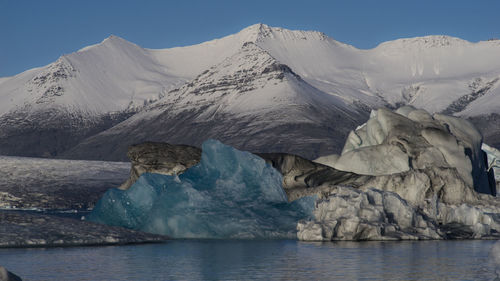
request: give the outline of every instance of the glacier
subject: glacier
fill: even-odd
[[[296,227],[298,221],[311,218],[314,210],[316,197],[311,195],[289,203],[282,185],[282,175],[261,158],[248,152],[243,152],[215,140],[208,140],[203,143],[201,161],[180,175],[164,175],[149,173],[143,174],[128,190],[111,189],[106,192],[87,219],[95,222],[124,227],[159,234],[167,235],[173,238],[220,238],[243,239],[296,239]]]

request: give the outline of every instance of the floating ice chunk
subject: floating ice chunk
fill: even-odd
[[[289,203],[282,187],[282,175],[259,157],[250,153],[240,151],[214,140],[207,140],[202,147],[202,157],[200,163],[177,177],[157,174],[143,174],[136,183],[127,190],[112,189],[108,191],[98,203],[88,219],[93,221],[167,235],[176,238],[296,238],[296,225],[298,221],[312,216],[315,198],[308,197]]]

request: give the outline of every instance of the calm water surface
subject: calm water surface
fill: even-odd
[[[495,272],[496,268],[490,260],[490,250],[496,241],[433,241],[401,242],[355,242],[315,243],[286,240],[266,241],[180,240],[159,244],[123,246],[63,248],[35,249],[0,249],[0,264],[27,280],[256,280],[444,280],[493,280],[496,276]]]

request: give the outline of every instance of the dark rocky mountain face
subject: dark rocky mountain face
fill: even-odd
[[[306,158],[313,159],[321,155],[336,153],[341,150],[349,129],[354,126],[355,120],[346,120],[345,116],[325,111],[316,111],[312,108],[307,108],[308,112],[313,112],[318,115],[324,114],[322,122],[314,123],[298,123],[290,122],[288,118],[294,114],[293,109],[286,112],[272,112],[258,116],[235,117],[222,115],[205,122],[200,122],[197,118],[200,113],[196,111],[184,113],[173,117],[167,111],[151,120],[142,120],[130,126],[123,123],[105,132],[89,138],[63,154],[63,158],[72,158],[76,159],[126,161],[127,146],[146,141],[153,141],[200,146],[203,141],[210,138],[215,139],[239,149],[260,152],[286,152],[296,154]]]
[[[0,155],[13,156],[44,157],[52,158],[57,157],[83,140],[100,132],[112,127],[122,121],[126,120],[132,114],[127,112],[97,116],[88,116],[68,113],[67,111],[54,108],[48,108],[45,110],[39,110],[31,112],[29,109],[16,111],[11,113],[0,116]]]

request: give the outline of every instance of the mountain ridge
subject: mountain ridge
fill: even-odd
[[[254,43],[246,42],[240,51],[207,70],[180,88],[172,91],[161,100],[146,107],[130,118],[105,131],[85,140],[63,155],[66,158],[76,158],[118,160],[126,160],[126,152],[129,145],[145,141],[166,141],[199,146],[207,138],[216,138],[229,144],[249,150],[262,152],[281,151],[292,151],[297,154],[311,156],[338,150],[338,143],[353,125],[363,118],[363,115],[350,109],[334,97],[320,91],[303,80],[287,66],[280,63]],[[329,134],[336,130],[343,133],[337,136]],[[334,112],[342,112],[342,119],[339,114]],[[335,129],[332,124],[337,124]]]
[[[473,119],[491,144],[499,143],[497,128],[485,122],[500,113],[500,43],[493,41],[470,42],[455,37],[438,35],[399,39],[382,43],[375,48],[364,50],[340,42],[318,31],[291,30],[256,24],[231,35],[190,46],[161,49],[143,48],[120,37],[112,35],[101,42],[60,57],[56,62],[9,77],[0,78],[0,145],[0,154],[58,157],[85,153],[69,153],[80,143],[93,143],[86,140],[109,130],[127,120],[142,112],[178,110],[178,114],[188,114],[192,121],[183,124],[188,127],[209,116],[220,118],[239,118],[238,124],[251,124],[253,119],[263,121],[258,115],[273,112],[275,116],[297,121],[307,112],[318,122],[337,122],[338,130],[333,129],[331,124],[315,125],[326,130],[320,140],[327,131],[345,138],[347,127],[366,121],[369,110],[381,107],[392,108],[407,104],[433,112],[444,112]],[[237,60],[244,48],[254,48],[253,52],[263,52],[254,59],[263,59],[266,55],[274,62],[262,68],[250,60]],[[312,154],[301,154],[310,158],[324,152],[332,153],[339,149],[340,142],[325,149],[308,149]],[[198,83],[200,76],[207,83],[205,87],[213,87],[214,94],[207,92],[198,84],[198,97],[188,85]],[[283,77],[268,77],[276,85],[266,84],[264,70]],[[289,110],[294,98],[300,100],[301,110]],[[234,94],[237,87],[253,94],[245,96]],[[175,118],[160,114],[161,119],[171,125]],[[160,133],[166,139],[182,142],[182,138],[173,137]],[[244,139],[232,144],[245,150]],[[209,81],[207,76],[214,67],[219,69]],[[15,150],[16,145],[23,142],[23,133],[29,141]],[[279,108],[287,108],[288,114],[277,114]],[[315,106],[323,114],[323,118],[312,111]],[[342,118],[331,118],[325,115],[343,116],[346,121],[342,124]],[[235,125],[232,136],[238,140],[238,131]],[[224,61],[235,66],[221,68]],[[198,144],[193,134],[189,144]],[[267,91],[249,91],[259,87]],[[304,132],[295,137],[307,138]],[[224,137],[231,144],[231,136]],[[252,150],[260,148],[253,144]],[[307,101],[307,97],[316,97]]]

